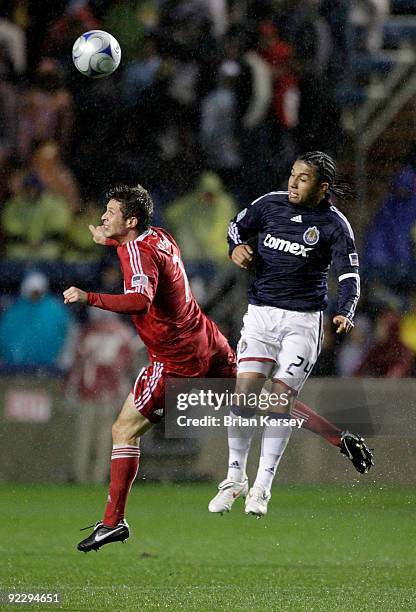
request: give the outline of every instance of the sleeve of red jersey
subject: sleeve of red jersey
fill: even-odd
[[[123,268],[125,288],[125,294],[134,293],[141,294],[146,297],[152,303],[157,289],[159,275],[159,271],[157,255],[154,251],[141,245],[140,241],[132,241],[125,244],[127,249],[123,250]]]
[[[134,293],[118,295],[110,294],[103,294],[91,292],[88,292],[88,305],[118,313],[127,314],[144,314],[148,312],[150,306],[150,302],[147,297],[141,294]]]

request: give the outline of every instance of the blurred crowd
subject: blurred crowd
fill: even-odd
[[[284,186],[290,166],[298,152],[320,148],[340,158],[344,144],[343,111],[355,102],[351,94],[359,84],[354,68],[354,57],[375,54],[382,46],[383,21],[389,13],[389,0],[65,0],[4,0],[0,5],[0,213],[2,292],[0,296],[0,362],[5,367],[45,366],[67,372],[76,358],[74,337],[80,338],[91,323],[85,310],[64,308],[59,294],[70,283],[89,290],[121,291],[115,254],[92,243],[88,229],[89,223],[98,224],[107,188],[116,182],[141,183],[151,191],[155,204],[155,225],[164,224],[178,241],[197,296],[207,305],[213,298],[212,279],[230,274],[225,241],[229,218],[260,194]],[[401,376],[413,375],[416,346],[415,242],[416,238],[416,153],[414,148],[407,155],[362,244],[363,298],[355,329],[346,341],[338,345],[329,323],[318,375]],[[116,73],[107,79],[89,79],[76,72],[71,59],[72,44],[81,33],[95,28],[111,32],[122,45],[122,64]],[[360,211],[345,211],[354,225]],[[32,321],[32,340],[25,332],[27,320]],[[233,328],[227,320],[219,320],[226,333]]]

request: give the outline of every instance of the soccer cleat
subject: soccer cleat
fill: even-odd
[[[208,506],[209,512],[218,513],[229,512],[235,500],[241,496],[246,497],[248,490],[248,480],[247,478],[242,482],[236,482],[229,479],[226,479],[221,482],[218,487],[218,493],[210,502]]]
[[[116,526],[112,527],[104,526],[102,522],[100,521],[95,524],[92,534],[78,544],[77,549],[86,553],[92,550],[99,551],[97,550],[106,544],[119,541],[123,542],[128,539],[130,534],[129,529],[129,525],[123,518]]]
[[[259,485],[256,485],[252,488],[251,488],[246,499],[245,508],[245,513],[256,515],[259,519],[267,513],[267,509],[268,503],[271,497],[271,494],[269,490]]]
[[[373,455],[370,449],[366,446],[364,439],[359,435],[346,431],[342,433],[340,452],[349,459],[350,459],[357,471],[363,474],[368,472],[374,464]]]

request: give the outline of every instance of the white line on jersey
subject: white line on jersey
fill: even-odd
[[[354,240],[354,234],[351,226],[348,220],[343,213],[333,205],[331,205],[330,208],[330,210],[334,211],[345,223],[346,224],[351,238]]]
[[[252,206],[254,204],[263,198],[269,195],[277,195],[282,194],[280,195],[286,194],[286,195],[290,192],[286,191],[271,191],[273,192],[269,192],[259,197],[252,202],[251,203]]]

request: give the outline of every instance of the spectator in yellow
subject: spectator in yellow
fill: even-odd
[[[71,220],[71,214],[68,203],[61,197],[52,194],[46,190],[36,174],[25,175],[22,180],[17,182],[15,195],[5,203],[2,219],[2,228],[5,244],[5,257],[14,260],[48,261],[60,259],[63,253],[65,236]]]
[[[195,190],[176,200],[167,207],[165,215],[168,225],[180,248],[185,262],[193,263],[210,261],[220,266],[228,261],[228,254],[224,246],[224,238],[227,234],[229,221],[236,213],[236,206],[232,197],[224,191],[221,180],[214,172],[205,172],[200,176]]]

